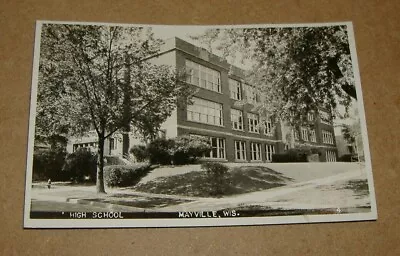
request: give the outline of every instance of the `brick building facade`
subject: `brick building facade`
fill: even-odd
[[[181,135],[204,136],[209,138],[213,149],[206,158],[210,160],[236,162],[268,162],[272,160],[272,153],[282,153],[288,148],[287,133],[293,134],[284,123],[266,119],[261,122],[258,114],[254,107],[261,99],[253,87],[244,82],[244,71],[231,65],[225,60],[201,48],[175,37],[167,40],[161,49],[160,53],[147,59],[152,63],[157,64],[169,65],[177,70],[186,70],[187,74],[186,81],[187,85],[193,87],[196,91],[191,104],[179,103],[176,109],[161,127],[162,134],[167,138],[171,138]],[[294,133],[296,143],[309,146],[319,151],[319,161],[336,161],[337,152],[334,131],[330,116],[327,112],[322,111],[318,113],[310,114],[308,118],[314,125],[314,129],[298,127]],[[118,135],[105,145],[110,148],[104,152],[111,154],[122,155],[122,146],[117,147]],[[131,144],[140,143],[139,139],[132,135]]]

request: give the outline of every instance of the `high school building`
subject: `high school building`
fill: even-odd
[[[209,138],[212,148],[210,154],[204,157],[210,160],[237,162],[271,162],[273,153],[282,153],[288,149],[287,134],[294,134],[281,122],[274,122],[269,119],[261,121],[255,107],[261,100],[254,87],[244,82],[244,71],[231,65],[225,60],[203,49],[178,38],[170,38],[163,46],[160,53],[148,59],[153,63],[169,65],[179,70],[185,69],[188,74],[186,78],[187,85],[196,88],[196,93],[192,99],[193,104],[180,103],[172,114],[162,126],[160,133],[167,138],[172,138],[180,135],[203,136]],[[310,146],[319,152],[319,161],[336,161],[337,150],[331,116],[326,112],[321,111],[317,113],[308,113],[308,120],[314,124],[313,128],[299,127],[294,131],[295,142]],[[118,134],[106,144],[108,154],[122,154],[122,144]],[[79,141],[72,141],[70,149],[79,147]],[[132,135],[131,144],[138,143],[140,139]]]

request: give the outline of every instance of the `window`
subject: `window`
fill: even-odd
[[[308,132],[309,131],[305,128],[301,128],[301,132],[302,140],[305,141],[309,141]]]
[[[259,133],[259,119],[258,115],[250,113],[248,113],[248,120],[249,128],[249,132],[258,133]]]
[[[229,79],[230,97],[233,99],[238,100],[242,100],[242,96],[241,83],[238,81],[231,79]]]
[[[224,159],[225,157],[225,139],[221,138],[219,138],[211,137],[210,140],[212,149],[209,155],[206,155],[206,158],[215,158]]]
[[[323,143],[330,144],[334,144],[334,141],[332,132],[326,131],[327,130],[322,130],[322,139]]]
[[[273,135],[272,132],[272,122],[270,118],[267,118],[266,122],[265,120],[265,128],[264,132],[265,134],[270,136]]]
[[[294,136],[295,140],[299,140],[299,133],[297,129],[295,129],[294,132]]]
[[[114,138],[110,138],[110,150],[114,150],[117,149],[117,140]]]
[[[75,152],[80,149],[86,151],[93,151],[97,150],[98,146],[98,143],[96,142],[90,142],[86,143],[81,143],[73,144],[73,152]]]
[[[242,141],[235,141],[235,159],[238,160],[246,160],[246,142]]]
[[[274,145],[266,145],[266,159],[268,162],[272,162],[272,156],[275,152],[275,150]]]
[[[187,120],[192,121],[204,123],[214,125],[221,126],[223,125],[222,108],[222,104],[217,103],[193,97],[193,104],[187,106]]]
[[[261,159],[261,144],[259,143],[251,143],[250,154],[251,152],[251,160],[260,161]]]
[[[233,109],[231,109],[231,115],[232,129],[237,130],[243,130],[243,112],[239,110]]]
[[[186,60],[186,69],[188,73],[186,80],[189,83],[206,89],[218,92],[221,92],[220,74],[221,73],[217,71],[206,67],[196,63],[189,60]]]
[[[336,162],[336,153],[333,151],[327,150],[326,153],[326,161],[329,162]]]
[[[257,94],[255,88],[252,86],[246,84],[244,85],[245,91],[246,99],[249,103],[254,104],[257,102]]]
[[[310,137],[309,135],[310,138],[311,143],[312,142],[316,142],[316,133],[314,129],[310,130]]]
[[[195,138],[203,139],[208,140],[211,146],[211,150],[210,153],[204,155],[205,158],[216,158],[225,159],[225,139],[223,138],[210,137],[202,135],[192,134],[191,134],[188,136]]]
[[[314,117],[313,113],[308,113],[307,117],[308,121],[312,122],[313,120],[314,122]]]

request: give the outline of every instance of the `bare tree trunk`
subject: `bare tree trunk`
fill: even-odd
[[[105,142],[104,133],[99,135],[98,146],[97,166],[96,185],[96,189],[97,193],[105,193],[104,178],[104,146]]]
[[[295,131],[293,127],[291,125],[290,132],[290,137],[289,148],[293,149],[294,147],[295,149]]]

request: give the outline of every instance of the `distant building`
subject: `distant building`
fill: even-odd
[[[162,137],[171,138],[181,135],[201,136],[209,138],[212,148],[209,155],[205,156],[208,160],[238,162],[271,162],[273,153],[283,153],[288,148],[287,135],[290,131],[283,123],[268,119],[262,121],[253,105],[261,100],[254,87],[244,82],[244,71],[231,65],[225,60],[199,47],[193,45],[178,38],[173,38],[166,41],[159,54],[148,59],[151,63],[170,65],[178,70],[185,69],[188,73],[186,80],[188,86],[192,86],[198,90],[192,100],[192,106],[181,102],[172,114],[161,127]],[[319,153],[319,161],[336,161],[337,151],[331,115],[325,111],[309,114],[308,119],[313,124],[313,129],[298,127],[294,133],[296,143],[309,146]],[[105,143],[106,154],[113,154],[122,155],[121,137],[117,134]],[[69,152],[81,147],[96,147],[96,140],[82,139],[70,141]],[[138,137],[130,139],[131,145],[142,143]]]

